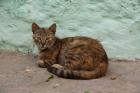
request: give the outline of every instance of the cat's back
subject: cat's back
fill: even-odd
[[[93,44],[95,48],[96,47],[99,46],[97,47],[102,46],[98,40],[96,39],[95,39],[88,37],[81,36],[77,36],[75,37],[70,37],[64,38],[62,39],[62,43],[68,46],[68,45],[71,46],[84,45],[88,45],[89,46],[90,44],[91,48]]]
[[[105,51],[101,43],[96,39],[91,38],[82,36],[77,36],[75,37],[69,37],[62,39],[62,44],[63,42],[62,46],[62,50],[60,51],[64,51],[64,55],[65,53],[69,53],[70,51],[77,54],[80,53],[86,54],[85,53],[96,55],[97,58],[97,56],[102,58],[107,61],[108,59]]]

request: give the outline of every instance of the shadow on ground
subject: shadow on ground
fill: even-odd
[[[33,56],[29,55],[25,55],[17,53],[1,53],[0,56],[0,93],[140,93],[140,88],[139,90],[140,82],[140,61],[125,61],[118,60],[120,61],[114,60],[112,60],[108,63],[110,63],[108,72],[106,76],[102,78],[90,80],[74,80],[64,79],[56,77],[56,76],[48,82],[46,82],[47,78],[50,77],[50,73],[45,70],[47,69],[43,68],[38,68],[35,63],[34,58]]]

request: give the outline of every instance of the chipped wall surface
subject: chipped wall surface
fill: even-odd
[[[6,51],[20,51],[24,53],[32,52],[37,53],[36,48],[33,47],[31,27],[32,22],[36,22],[43,27],[47,27],[53,23],[57,23],[57,31],[56,35],[61,38],[71,36],[86,36],[99,39],[106,49],[107,53],[110,58],[122,58],[127,59],[140,58],[140,0],[0,0],[0,49]]]

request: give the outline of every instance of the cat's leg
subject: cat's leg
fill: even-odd
[[[53,64],[52,67],[59,68],[61,69],[64,68],[62,65],[58,64]]]
[[[56,61],[52,59],[46,59],[47,58],[43,59],[43,58],[40,58],[37,60],[37,63],[39,67],[46,68],[54,65],[54,66],[60,65],[56,63]],[[55,65],[54,64],[55,64]]]
[[[38,59],[37,62],[36,62],[39,67],[46,68],[48,66],[52,66],[60,68],[62,66],[58,64],[55,64],[57,63],[52,60],[47,59],[49,60],[45,59],[46,60],[41,59]]]
[[[38,60],[36,61],[38,62],[36,62],[39,67],[44,68],[46,67],[44,61],[40,59]]]
[[[38,67],[45,68],[46,66],[45,67],[45,62],[44,57],[45,59],[45,55],[46,54],[40,53],[38,56],[36,63],[38,66]]]

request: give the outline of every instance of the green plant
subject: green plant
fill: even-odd
[[[84,93],[91,93],[89,91],[85,91]]]

